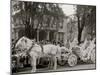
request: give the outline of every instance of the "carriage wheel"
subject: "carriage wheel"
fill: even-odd
[[[91,58],[92,63],[95,63],[96,61],[96,59],[95,52],[96,54],[95,49],[93,49],[90,56]]]
[[[71,54],[68,59],[68,65],[71,66],[75,66],[77,63],[77,56],[73,54]]]
[[[65,60],[58,60],[58,65],[63,66],[65,65],[67,61]]]
[[[64,66],[66,64],[67,60],[61,59],[60,60],[58,59],[57,63],[59,64],[57,65]]]

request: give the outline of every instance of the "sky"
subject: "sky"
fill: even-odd
[[[74,5],[67,5],[64,4],[60,5],[60,6],[64,12],[65,15],[68,16],[74,14],[75,14],[75,12]]]

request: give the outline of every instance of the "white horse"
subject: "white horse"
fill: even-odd
[[[34,40],[31,40],[26,37],[22,36],[24,37],[20,38],[16,44],[15,48],[18,48],[22,50],[26,50],[26,52],[29,51],[29,54],[31,58],[31,60],[32,72],[36,72],[36,65],[37,61],[36,60],[41,57],[49,56],[52,60],[52,62],[54,65],[53,69],[56,70],[57,66],[57,58],[61,59],[60,58],[61,51],[59,46],[53,45],[51,44],[43,45],[43,50],[42,47],[40,45],[36,44]]]

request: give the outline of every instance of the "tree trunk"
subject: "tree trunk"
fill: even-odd
[[[78,32],[78,46],[81,42],[81,38],[82,34],[82,29],[79,29]]]
[[[31,38],[31,29],[29,28],[31,28],[28,21],[27,23],[26,21],[25,30],[25,35],[29,38]]]
[[[80,23],[79,16],[77,14],[78,24],[78,46],[81,42],[81,34],[82,32],[80,27]]]

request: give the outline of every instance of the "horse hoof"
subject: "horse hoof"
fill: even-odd
[[[53,69],[56,70],[56,68]]]
[[[32,74],[33,73],[37,72],[35,70],[31,70]]]

